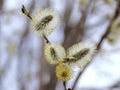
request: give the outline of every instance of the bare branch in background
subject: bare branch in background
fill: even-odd
[[[118,89],[120,88],[120,81],[117,82],[110,87],[109,90]]]
[[[65,48],[67,48],[73,44],[77,42],[82,40],[82,38],[84,35],[85,23],[87,15],[89,10],[88,11],[90,4],[91,6],[91,0],[88,5],[85,9],[86,10],[82,10],[82,15],[80,19],[75,28],[72,27],[68,25],[69,20],[72,10],[74,3],[72,2],[73,3],[69,4],[68,10],[66,7],[66,12],[67,12],[69,13],[65,13],[65,18],[64,16],[65,20],[65,36],[64,43],[63,44]],[[73,38],[71,40],[71,37],[75,37]]]
[[[102,37],[100,41],[97,46],[97,50],[99,50],[101,47],[103,41],[109,33],[110,31],[111,26],[115,19],[119,16],[120,10],[120,0],[118,4],[117,2],[117,7],[115,11],[115,13],[108,27],[106,31]]]
[[[2,10],[3,4],[4,3],[3,0],[0,0],[0,12]]]
[[[72,10],[74,4],[74,0],[71,0],[71,1],[67,3],[65,10],[64,19],[65,19],[64,23],[65,21],[65,36],[64,43],[63,44],[66,49],[69,45],[71,45],[71,41],[72,42],[70,38],[71,38],[73,34],[72,33],[72,29],[68,24]]]
[[[3,88],[3,81],[5,78],[6,74],[9,70],[8,67],[9,69],[12,63],[11,60],[12,56],[10,54],[9,56],[8,54],[7,59],[5,63],[1,68],[0,66],[0,89],[2,90]],[[2,14],[4,1],[2,0],[0,0],[0,14]],[[2,38],[1,25],[2,19],[0,16],[0,43],[2,40],[1,41]],[[1,53],[2,53],[0,49],[0,56],[0,58],[2,54]],[[1,42],[0,45],[1,47]]]
[[[22,73],[23,75],[21,65],[23,65],[22,59],[21,55],[22,56],[23,51],[22,46],[25,41],[26,43],[26,41],[28,37],[27,37],[29,33],[29,23],[28,22],[30,21],[27,21],[26,25],[27,24],[25,28],[25,30],[21,37],[20,41],[18,45],[18,66],[17,64],[18,68],[17,67],[18,71],[17,74],[18,78],[17,76],[19,88],[21,90],[26,90],[26,86],[24,85],[26,85],[24,81],[24,75],[23,77]],[[34,0],[31,2],[29,13],[30,12],[31,13],[34,7]]]

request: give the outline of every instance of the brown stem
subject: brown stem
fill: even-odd
[[[66,88],[66,83],[67,82],[63,81],[64,90],[68,90]]]
[[[98,43],[97,47],[96,47],[98,51],[99,51],[104,40],[109,33],[110,31],[111,26],[115,19],[119,16],[120,10],[120,1],[118,1],[118,3],[117,7],[115,11],[115,13],[111,21],[111,22],[108,27],[106,31],[101,38],[99,43]],[[82,71],[80,72],[79,73],[76,79],[75,80],[74,84],[73,85],[72,90],[74,90],[75,87],[79,79],[83,74],[91,62],[93,62],[93,58],[92,61],[86,65]]]
[[[50,43],[50,42],[46,36],[44,35],[42,35],[46,41],[46,43]]]

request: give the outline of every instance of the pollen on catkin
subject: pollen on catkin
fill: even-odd
[[[69,66],[63,63],[57,65],[55,70],[56,76],[59,80],[66,81],[71,80],[69,79],[73,79],[72,78],[74,74],[74,73],[73,69]]]
[[[58,64],[58,63],[63,61],[66,56],[66,54],[65,50],[62,45],[52,42],[49,43],[48,42],[44,48],[44,52],[45,58],[46,59],[48,63],[53,64]]]
[[[74,44],[74,45],[67,49],[67,56],[66,63],[67,63],[73,66],[77,66],[81,68],[83,68],[88,62],[89,64],[90,59],[91,61],[92,56],[95,52],[96,50],[94,49],[96,48],[91,45],[88,45],[84,43],[81,42],[81,43]]]
[[[41,35],[45,34],[43,35],[47,36],[51,33],[53,32],[53,29],[54,31],[58,23],[59,19],[59,15],[58,14],[54,9],[50,8],[46,8],[42,10],[41,10],[35,14],[32,18],[31,22],[32,26],[32,28],[36,33],[36,34]]]

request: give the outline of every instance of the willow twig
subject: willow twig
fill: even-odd
[[[47,37],[43,34],[42,37],[43,35],[43,37],[46,41],[46,43],[50,43],[50,42]]]
[[[68,90],[66,88],[66,82],[65,81],[63,82],[64,90]]]
[[[120,1],[118,1],[117,5],[114,16],[113,17],[106,31],[101,38],[99,43],[98,44],[96,48],[99,52],[100,48],[101,50],[101,46],[104,40],[109,33],[110,31],[111,26],[115,19],[119,16],[120,10]],[[75,80],[74,84],[73,85],[72,90],[74,90],[75,87],[79,79],[83,74],[89,65],[90,64],[93,62],[93,58],[92,61],[86,65],[82,71],[80,72],[79,73],[76,79]]]

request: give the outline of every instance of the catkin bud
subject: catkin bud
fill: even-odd
[[[64,48],[62,48],[64,47],[59,44],[52,42],[49,43],[48,42],[44,48],[44,54],[47,61],[48,62],[51,64],[58,64],[58,63],[63,61],[66,56],[66,53]]]
[[[32,18],[31,22],[33,30],[39,35],[45,35],[46,36],[52,33],[55,29],[58,23],[59,19],[59,15],[58,14],[54,9],[50,8],[46,8],[36,13]]]
[[[90,61],[92,56],[95,52],[96,51],[94,47],[90,45],[86,45],[85,43],[77,43],[79,44],[75,44],[69,48],[68,48],[67,52],[67,56],[66,63],[71,64],[69,65],[77,66],[83,68],[88,62],[89,64],[89,60]]]

